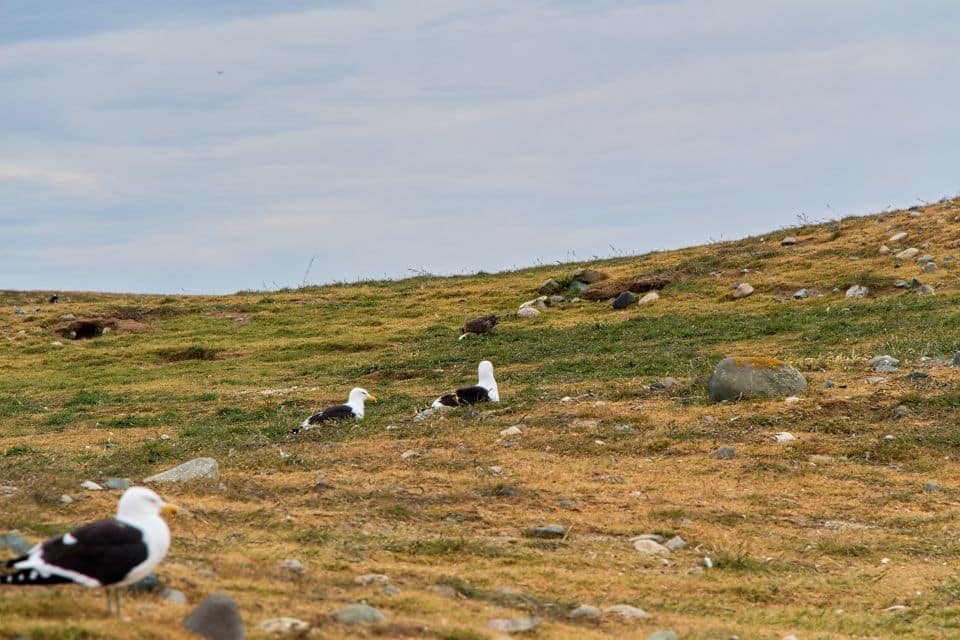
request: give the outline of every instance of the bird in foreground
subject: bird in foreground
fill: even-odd
[[[463,339],[472,334],[482,334],[491,332],[498,322],[497,315],[489,314],[473,318],[464,323],[461,329],[461,335],[459,339]]]
[[[378,399],[365,389],[357,387],[352,389],[345,404],[331,406],[306,418],[299,427],[294,429],[294,433],[303,430],[308,430],[328,421],[335,421],[350,418],[361,421],[364,417],[364,403],[367,399],[375,403]]]
[[[487,360],[479,362],[478,371],[478,385],[460,388],[455,391],[444,395],[436,399],[431,408],[452,407],[474,404],[487,401],[496,402],[500,400],[497,384],[494,376],[492,363]]]
[[[89,587],[106,587],[107,613],[112,613],[114,600],[116,604],[116,616],[120,615],[120,587],[135,583],[148,575],[164,558],[170,546],[170,532],[161,514],[174,514],[179,510],[176,506],[166,502],[147,487],[131,487],[121,496],[115,516],[88,524],[34,546],[25,555],[3,562],[0,566],[16,571],[0,576],[0,586],[23,586],[74,583]]]

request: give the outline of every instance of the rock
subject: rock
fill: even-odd
[[[374,584],[385,584],[389,583],[390,579],[389,577],[383,574],[373,573],[369,573],[358,576],[354,578],[354,582],[363,586],[368,586]]]
[[[65,504],[70,504],[74,502],[73,498],[71,496],[67,495],[64,494],[59,497],[59,502]]]
[[[951,366],[958,367],[960,367],[960,351],[956,351],[951,361]]]
[[[562,287],[556,280],[552,279],[548,279],[539,287],[538,292],[542,295],[553,295],[558,293],[562,291]]]
[[[184,619],[183,624],[185,628],[208,640],[243,640],[245,633],[243,622],[237,605],[233,599],[223,594],[215,593],[205,599]]]
[[[660,299],[659,294],[655,291],[651,291],[646,294],[640,298],[638,304],[642,305],[649,304],[655,302]]]
[[[788,432],[781,432],[774,435],[773,438],[776,442],[781,443],[785,443],[795,441],[796,437],[792,434]]]
[[[732,295],[734,299],[739,299],[747,297],[754,293],[754,288],[750,284],[745,282],[741,282],[736,285]]]
[[[391,585],[387,585],[383,590],[384,595],[390,596],[394,596],[400,594],[400,589],[395,586]]]
[[[797,239],[792,236],[788,236],[784,238],[780,241],[781,246],[789,246],[797,244]]]
[[[587,268],[581,268],[574,271],[571,276],[572,281],[588,285],[610,278],[607,274],[599,271]]]
[[[626,291],[618,295],[613,301],[612,305],[614,309],[624,309],[635,302],[636,298],[633,293]]]
[[[386,619],[383,613],[374,607],[364,604],[352,604],[344,607],[336,612],[334,616],[340,623],[350,625],[384,622]]]
[[[647,640],[679,640],[677,633],[671,630],[661,630],[663,631],[658,631],[650,635]]]
[[[882,255],[886,255],[890,253],[891,249],[887,246],[882,244],[878,250],[878,253]]]
[[[546,526],[533,527],[527,532],[530,537],[550,539],[557,538],[561,538],[566,534],[566,530],[562,525],[556,524],[551,524]]]
[[[833,381],[829,380],[828,380],[823,383],[823,388],[834,388],[836,385]]]
[[[789,396],[784,399],[785,404],[799,404],[801,401],[800,397],[794,396]]]
[[[933,482],[925,482],[922,487],[924,491],[931,492],[938,492],[942,490],[942,486],[937,483]]]
[[[594,606],[588,605],[580,605],[569,613],[568,617],[572,620],[593,620],[601,618],[602,613],[600,609]]]
[[[187,605],[187,598],[183,591],[171,588],[167,588],[163,590],[161,595],[164,600],[173,604],[182,605]]]
[[[287,559],[279,563],[278,568],[282,571],[297,575],[301,575],[305,573],[305,567],[302,562],[296,559]]]
[[[258,627],[259,630],[269,634],[286,635],[294,635],[305,634],[310,628],[310,624],[298,619],[287,617],[270,619],[260,623]]]
[[[219,477],[217,461],[212,458],[207,457],[203,457],[189,461],[178,466],[158,474],[149,477],[144,480],[144,483],[161,482],[185,482],[202,479],[206,479],[217,480]]]
[[[53,341],[49,344],[53,347],[63,347],[63,343],[59,341]]]
[[[156,573],[151,573],[140,580],[128,586],[126,590],[137,593],[160,593],[164,588],[164,584]]]
[[[667,390],[671,389],[675,387],[679,384],[679,381],[672,377],[667,377],[662,380],[654,383],[649,386],[653,390]]]
[[[522,435],[523,431],[518,426],[514,425],[505,429],[500,432],[500,437],[510,437]]]
[[[902,240],[906,239],[908,235],[907,232],[899,232],[890,237],[889,242],[893,243],[902,241]]]
[[[495,494],[500,497],[516,497],[519,495],[519,491],[515,487],[504,485],[497,488]]]
[[[931,285],[927,284],[923,284],[916,289],[916,293],[920,296],[933,295],[935,294],[935,289]]]
[[[503,470],[501,466],[497,465],[493,465],[487,468],[487,470],[490,475],[499,475],[501,474]]]
[[[664,547],[671,551],[679,551],[684,549],[687,547],[687,543],[679,536],[674,536],[668,540],[664,543]]]
[[[124,490],[134,485],[133,482],[127,478],[110,477],[104,483],[105,487],[112,490]]]
[[[87,481],[82,482],[80,486],[84,489],[91,491],[99,491],[103,490],[103,487],[97,483],[89,480],[85,480]]]
[[[21,555],[27,553],[34,545],[24,538],[16,529],[5,534],[0,534],[0,551],[7,549],[17,555]]]
[[[413,417],[413,421],[421,421],[425,420],[435,413],[437,410],[433,408],[428,408],[421,411]]]
[[[874,370],[879,372],[888,373],[898,371],[898,365],[900,364],[900,360],[888,355],[881,355],[873,358],[868,361],[868,365]]]
[[[803,288],[804,289],[800,289],[793,293],[792,297],[795,299],[805,299],[809,297],[809,293],[807,289]]]
[[[915,382],[928,379],[931,375],[929,373],[922,371],[914,371],[907,375],[906,378],[907,380]]]
[[[922,270],[923,273],[936,273],[938,269],[936,264],[933,262],[928,262],[923,265]]]
[[[867,287],[857,284],[855,284],[848,289],[845,294],[846,298],[852,299],[868,297],[869,293],[869,289]]]
[[[575,280],[569,285],[568,290],[570,293],[577,294],[582,293],[588,289],[589,285],[585,283]],[[571,301],[581,301],[578,297]]]
[[[518,318],[525,319],[534,318],[540,315],[540,312],[536,308],[530,307],[523,307],[518,310],[517,315]]]
[[[517,617],[506,619],[493,619],[488,622],[488,627],[493,630],[504,633],[521,633],[534,631],[540,626],[540,619],[536,617]]]
[[[648,618],[649,614],[643,610],[626,604],[619,604],[607,608],[604,612],[611,614],[615,614],[628,619],[641,619]]]
[[[59,317],[60,320],[65,321],[72,321],[76,319],[75,315],[73,314],[67,313],[69,314],[64,314]]]
[[[930,254],[926,254],[916,258],[916,263],[919,265],[924,265],[928,263],[936,261],[936,257]]]
[[[535,299],[526,301],[520,305],[520,309],[527,308],[533,308],[539,310],[545,310],[548,306],[548,296],[542,296]]]
[[[665,555],[670,553],[670,549],[653,540],[644,538],[634,540],[633,544],[634,549],[640,553],[646,555]]]
[[[735,357],[726,357],[717,364],[708,381],[709,397],[716,402],[749,398],[789,396],[802,394],[807,388],[807,381],[800,372],[788,364],[772,358],[756,357],[739,358]]]
[[[415,450],[407,450],[401,454],[401,459],[406,460],[414,459],[415,458],[419,458],[421,454]]]
[[[570,499],[563,499],[558,502],[558,506],[565,509],[575,509],[577,506],[577,501]]]
[[[736,457],[736,449],[731,446],[724,446],[717,449],[710,453],[710,457],[716,459],[732,459]]]
[[[672,273],[659,273],[630,278],[613,279],[592,284],[582,294],[583,298],[595,301],[607,300],[616,297],[625,291],[629,291],[636,294],[644,293],[654,290],[659,290],[672,283],[677,275]]]
[[[907,260],[913,258],[919,254],[919,249],[911,247],[903,250],[896,254],[895,253],[895,258],[901,260]]]
[[[894,281],[893,287],[906,289],[911,288],[911,284],[909,281],[902,279],[898,279]]]
[[[552,305],[562,304],[566,302],[566,299],[561,295],[550,295],[549,298],[549,303]]]

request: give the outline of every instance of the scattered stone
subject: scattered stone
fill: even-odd
[[[900,360],[894,357],[887,355],[882,355],[869,359],[868,364],[873,370],[884,373],[891,373],[899,370],[898,367]]]
[[[929,373],[922,371],[914,371],[907,375],[906,378],[907,380],[916,382],[917,381],[928,379],[931,375]]]
[[[158,474],[149,477],[144,480],[144,483],[159,482],[176,482],[181,483],[201,479],[208,479],[217,480],[219,476],[218,463],[213,458],[203,457],[189,461],[178,466]]]
[[[74,502],[73,498],[71,496],[64,494],[59,497],[59,502],[65,504],[70,504]]]
[[[602,613],[600,609],[594,606],[588,605],[580,605],[569,613],[569,618],[572,620],[593,620],[601,618]]]
[[[558,502],[558,506],[565,509],[574,509],[577,507],[577,503],[575,500],[567,499],[563,499]]]
[[[877,385],[885,383],[887,379],[881,376],[872,376],[864,379],[865,383],[873,385]]]
[[[612,426],[612,428],[615,432],[623,434],[633,434],[637,432],[634,426],[626,423],[619,423]]]
[[[918,296],[935,295],[935,289],[931,285],[927,284],[923,284],[917,288],[916,292]]]
[[[956,351],[954,355],[951,362],[951,365],[955,367],[960,367],[960,351]]]
[[[400,593],[400,589],[393,585],[386,585],[383,590],[384,595],[389,596],[395,596]]]
[[[636,298],[633,293],[629,291],[625,291],[618,295],[613,301],[612,305],[614,309],[624,309],[635,302],[636,302]]]
[[[523,431],[518,426],[514,425],[507,428],[501,431],[500,434],[501,437],[509,437],[522,435]]]
[[[304,634],[310,629],[310,624],[298,619],[287,617],[270,619],[260,623],[258,626],[259,630],[269,634],[289,635]]]
[[[654,383],[650,385],[650,388],[654,390],[668,390],[675,387],[679,384],[678,380],[672,377],[667,377],[660,381]]]
[[[553,295],[558,293],[562,291],[562,287],[556,280],[552,279],[548,279],[541,285],[538,291],[541,295]]]
[[[643,610],[626,604],[619,604],[606,608],[605,613],[615,614],[628,619],[641,619],[648,618],[649,614]]]
[[[203,600],[183,621],[184,627],[196,634],[208,640],[243,640],[245,634],[243,622],[237,605],[233,599],[223,594],[215,593]]]
[[[420,457],[420,452],[413,450],[407,450],[401,454],[401,459],[406,460],[412,459]]]
[[[62,347],[63,345],[63,343],[59,341],[53,341],[50,343],[52,347]]]
[[[936,257],[930,254],[926,254],[916,258],[916,262],[918,265],[922,265],[936,261]]]
[[[792,236],[788,236],[784,238],[780,241],[781,246],[789,246],[797,244],[797,239]]]
[[[34,545],[24,538],[16,529],[5,534],[0,534],[0,551],[7,549],[11,551],[16,555],[21,555],[27,553]]]
[[[641,297],[638,304],[643,305],[652,303],[660,299],[659,294],[655,291],[651,291]]]
[[[647,640],[679,640],[677,633],[671,630],[661,630],[663,631],[658,631],[650,635]]]
[[[562,304],[567,300],[561,295],[551,295],[549,298],[549,302],[553,305],[558,304]]]
[[[754,357],[743,358],[727,357],[718,363],[708,381],[708,388],[711,399],[716,402],[745,398],[791,396],[802,394],[807,388],[807,381],[800,372],[788,364],[772,358]]]
[[[894,281],[893,287],[906,289],[911,288],[911,284],[909,281],[902,279],[898,279]]]
[[[588,289],[589,289],[589,285],[585,283],[575,280],[571,282],[568,288],[568,291],[574,294],[582,293]],[[581,298],[575,298],[570,302],[579,302]]]
[[[745,282],[742,282],[735,285],[732,295],[734,299],[739,299],[747,297],[754,293],[754,288],[750,284]]]
[[[413,421],[421,421],[425,420],[435,413],[437,410],[433,408],[428,408],[421,411],[413,417]]]
[[[912,247],[903,250],[896,254],[895,253],[895,258],[901,260],[907,260],[913,258],[919,254],[919,249]]]
[[[718,420],[712,416],[706,415],[707,416],[702,416],[701,421],[703,424],[710,425],[714,425],[718,423]]]
[[[162,591],[165,586],[156,573],[150,573],[142,579],[127,587],[128,591],[139,593],[158,593]]]
[[[85,480],[87,481],[82,482],[80,486],[84,489],[91,491],[99,491],[103,490],[103,487],[97,483],[89,480]]]
[[[516,497],[519,495],[519,491],[515,487],[504,485],[497,488],[495,494],[500,497]]]
[[[630,542],[634,542],[638,540],[651,540],[660,544],[662,544],[665,542],[666,538],[658,534],[650,533],[646,533],[630,538]]]
[[[278,568],[283,571],[298,575],[303,575],[305,572],[305,567],[302,562],[296,559],[287,559],[278,564]]]
[[[801,402],[800,398],[796,396],[789,396],[784,399],[785,404],[797,404]]]
[[[520,306],[521,309],[526,308],[534,308],[538,310],[544,310],[547,308],[548,304],[547,305],[548,300],[547,296],[540,296],[538,298],[524,302]]]
[[[809,297],[809,293],[807,289],[803,288],[804,289],[800,289],[793,293],[792,297],[795,299],[805,299]]]
[[[887,246],[882,244],[878,251],[881,255],[885,255],[889,254],[892,250]]]
[[[823,383],[823,388],[834,388],[836,385],[833,381],[829,380],[828,380]]]
[[[104,486],[109,489],[114,490],[124,490],[134,485],[130,479],[114,477],[110,477],[105,481]]]
[[[674,536],[668,540],[663,544],[670,552],[683,550],[687,547],[687,543],[679,536]]]
[[[907,406],[903,405],[898,405],[894,410],[893,414],[896,419],[900,419],[908,416],[912,414],[912,412]]]
[[[724,446],[717,449],[710,453],[710,457],[716,459],[732,459],[736,457],[736,449],[731,446]]]
[[[534,527],[527,531],[529,537],[549,539],[560,538],[564,537],[566,534],[566,528],[559,524],[552,524],[545,526]]]
[[[670,549],[652,539],[642,538],[633,541],[634,549],[640,553],[646,555],[664,555],[670,553]]]
[[[488,622],[488,627],[493,630],[504,633],[522,633],[534,631],[540,626],[540,619],[536,617],[516,617],[518,618],[500,619],[493,619]]]
[[[593,269],[585,268],[581,268],[574,271],[571,277],[572,281],[588,285],[610,278],[607,274]]]
[[[889,242],[893,243],[902,241],[902,240],[906,239],[908,235],[907,232],[899,232],[890,237]]]
[[[938,269],[936,263],[932,262],[928,262],[923,265],[922,272],[925,273],[936,273]]]
[[[781,443],[785,443],[795,441],[796,437],[792,434],[788,432],[781,432],[774,435],[773,438],[776,442]]]
[[[501,474],[503,470],[501,466],[497,465],[493,465],[487,468],[489,469],[487,470],[490,475],[499,475]]]
[[[358,576],[354,578],[354,582],[360,585],[365,586],[376,584],[386,584],[390,582],[390,578],[384,574],[374,573],[369,573]]]
[[[940,484],[933,482],[925,482],[922,486],[923,490],[929,492],[938,492],[942,490],[942,488]]]
[[[178,605],[187,605],[187,598],[183,591],[171,588],[165,588],[161,594],[164,600],[170,603]]]
[[[339,610],[334,614],[336,619],[343,624],[352,625],[359,624],[384,622],[386,619],[383,613],[374,607],[360,603],[348,605]]]
[[[899,605],[893,605],[884,609],[884,612],[891,613],[895,613],[906,610],[908,607],[905,605],[897,604]]]
[[[518,318],[525,319],[534,318],[540,315],[540,312],[536,308],[530,307],[523,307],[518,310],[517,315]]]
[[[846,292],[845,297],[849,299],[854,299],[867,297],[869,294],[869,290],[866,286],[855,284],[849,288]]]
[[[59,317],[60,320],[65,321],[72,321],[76,319],[75,315],[73,314],[67,313],[69,314],[64,314]]]

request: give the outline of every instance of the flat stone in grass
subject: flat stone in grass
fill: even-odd
[[[531,537],[550,539],[562,538],[566,534],[566,530],[562,525],[556,524],[552,524],[544,526],[534,527],[527,531],[527,535]]]
[[[671,630],[661,630],[663,631],[658,631],[650,635],[647,640],[678,640],[678,636],[677,633]]]
[[[231,597],[223,594],[216,593],[209,596],[198,605],[183,621],[184,627],[203,638],[210,640],[243,640],[245,634],[243,622],[238,607]]]
[[[488,627],[493,630],[504,633],[522,633],[535,631],[540,626],[540,619],[536,617],[518,617],[507,619],[493,619],[488,622]]]
[[[594,606],[588,605],[580,605],[570,612],[568,617],[572,620],[593,620],[601,618],[602,613],[600,609]]]
[[[726,357],[718,363],[708,381],[709,397],[716,402],[749,398],[765,398],[800,395],[807,390],[807,382],[803,375],[791,365],[773,358],[763,357]]]
[[[109,489],[114,490],[124,490],[134,485],[130,479],[115,477],[110,477],[105,481],[104,486]]]
[[[625,604],[619,604],[606,608],[605,612],[609,614],[615,614],[627,619],[641,619],[648,618],[649,614],[644,610]]]
[[[295,636],[304,634],[310,630],[310,624],[304,621],[298,619],[287,617],[265,620],[258,625],[258,629],[268,634],[285,635]]]
[[[849,299],[855,299],[867,297],[869,294],[869,288],[862,285],[856,284],[849,287],[844,296]]]
[[[218,462],[212,458],[206,457],[195,459],[163,472],[156,474],[145,479],[143,483],[160,482],[175,482],[179,483],[202,479],[218,480]]]
[[[711,451],[710,457],[716,459],[732,459],[736,457],[736,449],[731,446],[725,446],[719,448],[712,452]]]
[[[382,612],[375,608],[365,604],[353,604],[345,606],[334,614],[336,619],[343,624],[351,625],[377,623],[384,622],[386,619]]]

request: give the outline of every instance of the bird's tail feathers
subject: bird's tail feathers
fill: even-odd
[[[28,586],[58,584],[72,582],[70,579],[60,576],[52,574],[44,576],[39,572],[34,569],[22,569],[14,573],[0,576],[0,586]]]

